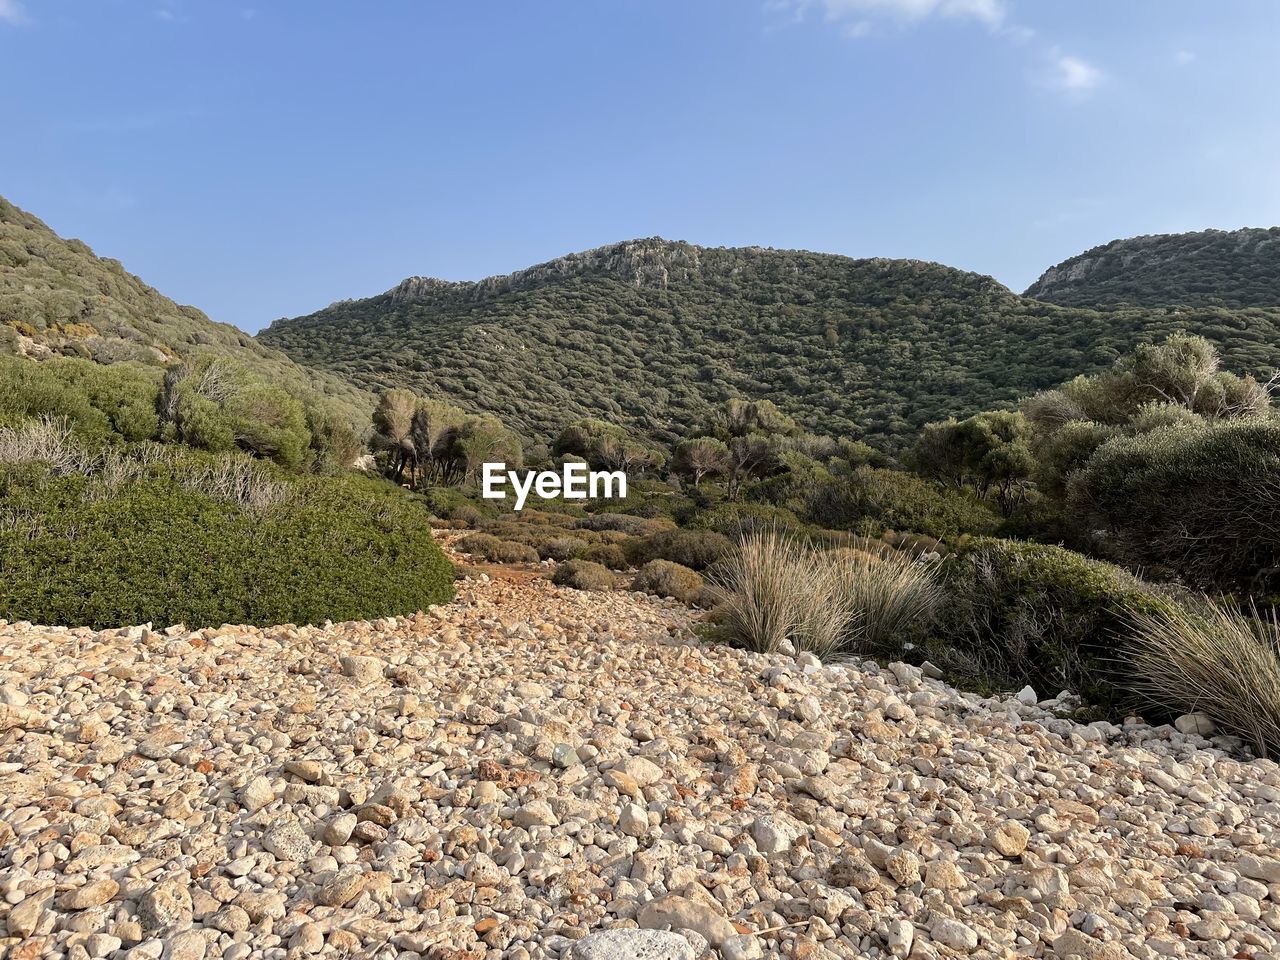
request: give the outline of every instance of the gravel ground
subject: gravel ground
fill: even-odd
[[[1235,760],[1220,745],[1164,727],[1079,725],[1031,704],[962,694],[903,665],[821,666],[805,657],[763,656],[698,643],[686,608],[626,593],[583,594],[536,580],[464,583],[457,602],[413,617],[308,628],[100,631],[0,624],[0,924],[0,957],[172,959],[329,956],[599,960],[788,957],[1280,957],[1280,772],[1272,762]]]

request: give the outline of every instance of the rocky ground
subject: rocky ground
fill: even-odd
[[[1280,957],[1280,772],[1272,762],[1241,762],[1201,738],[1158,727],[1073,724],[1026,702],[979,700],[905,667],[833,666],[698,644],[683,607],[627,594],[582,594],[535,579],[465,584],[456,603],[409,618],[311,628],[105,631],[0,625],[0,949],[0,956],[198,960],[203,957],[617,958],[896,957]]]

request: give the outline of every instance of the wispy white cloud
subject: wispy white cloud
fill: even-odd
[[[0,0],[0,22],[15,26],[28,22],[27,14],[20,0]]]
[[[1064,53],[1039,36],[1035,29],[1010,21],[1011,0],[765,0],[765,8],[775,14],[781,13],[801,21],[814,11],[839,28],[844,35],[857,38],[873,35],[881,25],[902,30],[930,20],[946,19],[976,23],[986,28],[992,36],[1018,46],[1034,45],[1039,57],[1047,57],[1050,65],[1048,86],[1076,97],[1086,95],[1104,82],[1105,74],[1100,68],[1078,56]]]
[[[1096,66],[1076,56],[1053,52],[1053,71],[1052,80],[1054,85],[1063,90],[1076,95],[1087,94],[1099,86],[1105,79],[1104,73]]]
[[[977,21],[994,29],[1003,26],[1007,12],[1005,0],[769,0],[766,6],[776,11],[790,11],[798,18],[803,18],[811,9],[818,8],[828,21],[839,24],[846,35],[862,36],[872,32],[879,21],[903,26],[914,24],[934,17]]]
[[[1177,51],[1174,55],[1174,62],[1179,66],[1186,66],[1196,61],[1197,57],[1196,52],[1184,49]]]

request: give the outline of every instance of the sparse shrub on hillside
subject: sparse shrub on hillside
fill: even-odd
[[[667,530],[672,530],[676,528],[675,522],[667,519],[647,518],[615,513],[597,513],[580,520],[577,525],[584,529],[598,531],[618,531],[630,537],[645,537]]]
[[[507,540],[500,540],[487,556],[487,559],[497,563],[537,563],[541,559],[538,550],[533,546],[515,541]]]
[[[0,465],[18,465],[32,463],[45,463],[54,474],[91,472],[98,461],[73,434],[65,419],[43,416],[12,426],[0,426]]]
[[[712,581],[721,600],[716,609],[716,619],[731,640],[754,651],[773,653],[787,641],[797,650],[814,652],[818,657],[828,657],[840,651],[842,638],[847,636],[857,616],[843,587],[837,566],[808,545],[774,529],[749,533],[744,537],[739,550],[717,569]]]
[[[543,559],[549,559],[557,561],[566,561],[582,555],[588,548],[588,543],[584,540],[574,537],[556,537],[542,543],[538,549],[539,556]]]
[[[1067,689],[1104,708],[1115,704],[1124,679],[1114,662],[1117,638],[1126,635],[1130,611],[1149,609],[1162,602],[1144,583],[1119,567],[1090,559],[1060,547],[980,538],[947,562],[945,569],[946,599],[940,609],[938,636],[942,645],[930,648],[928,658],[963,675],[1009,689],[1029,684],[1045,697]]]
[[[636,542],[628,558],[637,566],[654,559],[667,560],[695,570],[704,570],[728,556],[733,551],[733,543],[726,536],[710,530],[688,529],[678,529],[658,533]]]
[[[705,584],[701,575],[686,566],[658,558],[647,563],[638,571],[632,585],[632,589],[662,597],[670,597],[685,603],[694,603],[699,600],[705,590]]]
[[[498,537],[488,533],[474,533],[460,539],[456,544],[456,549],[469,555],[484,557],[501,542]]]
[[[628,569],[633,566],[629,559],[626,544],[639,542],[627,539],[622,543],[601,543],[591,544],[581,555],[581,559],[602,565],[612,570],[620,571]]]
[[[275,476],[261,463],[239,456],[227,456],[181,469],[179,476],[183,486],[216,500],[221,500],[233,503],[247,511],[260,514],[286,501],[292,492],[287,483]]]
[[[612,589],[616,584],[616,576],[600,564],[585,560],[578,559],[568,561],[557,566],[552,578],[553,583],[586,591],[603,591]]]
[[[1221,603],[1206,600],[1194,606],[1165,605],[1131,614],[1131,640],[1124,651],[1129,671],[1138,690],[1165,714],[1199,711],[1209,716],[1221,730],[1239,737],[1260,757],[1280,756],[1280,622],[1275,611],[1241,613]]]
[[[722,503],[710,509],[698,513],[688,522],[691,528],[712,530],[734,539],[756,532],[770,529],[789,530],[801,530],[803,525],[797,516],[790,510],[765,504],[745,502]]]
[[[156,460],[106,496],[93,496],[97,475],[55,474],[43,466],[0,467],[0,496],[6,515],[21,522],[0,523],[0,618],[103,628],[148,622],[190,625],[307,623],[408,614],[452,598],[452,569],[431,537],[428,512],[397,489],[359,477],[290,479],[292,495],[263,511],[245,510],[233,499],[213,498],[183,482],[208,461],[192,455]]]

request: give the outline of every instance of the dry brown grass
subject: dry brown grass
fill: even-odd
[[[1275,609],[1266,614],[1255,609],[1242,613],[1222,603],[1206,599],[1193,607],[1168,604],[1151,611],[1132,612],[1133,635],[1128,654],[1137,689],[1158,706],[1182,712],[1199,711],[1210,717],[1222,731],[1241,737],[1261,758],[1280,754],[1280,626]]]
[[[825,658],[840,651],[842,639],[851,628],[856,615],[842,586],[837,566],[829,561],[823,553],[774,529],[745,533],[739,551],[724,562],[713,578],[721,600],[717,608],[717,619],[735,640],[755,652],[776,652],[787,640],[797,649]]]
[[[881,651],[896,646],[910,630],[918,630],[931,621],[943,595],[936,574],[936,563],[916,560],[909,554],[893,551],[877,556],[861,550],[844,548],[826,552],[825,559],[835,567],[840,592],[856,614],[841,645],[850,652]]]

